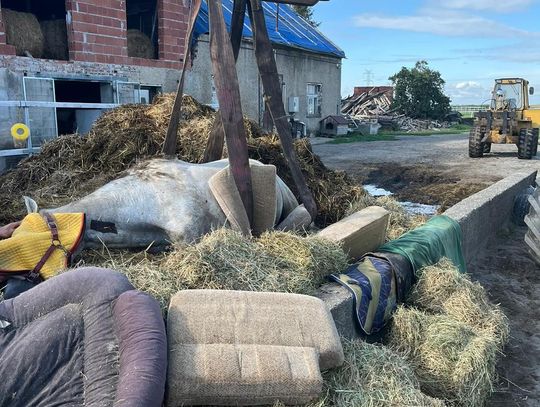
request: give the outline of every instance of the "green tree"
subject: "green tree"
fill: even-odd
[[[313,20],[313,11],[310,6],[292,5],[293,10],[307,21],[314,27],[319,27],[320,23]]]
[[[445,82],[438,71],[430,69],[426,61],[418,61],[413,68],[402,67],[400,71],[389,78],[393,83],[395,90],[394,100],[392,107],[397,109],[401,113],[413,118],[424,119],[443,119],[451,111],[450,104],[450,98],[445,95],[443,91]]]

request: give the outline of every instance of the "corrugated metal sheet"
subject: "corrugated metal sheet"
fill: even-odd
[[[277,17],[278,4],[271,2],[263,2],[266,22],[270,39],[272,43],[309,51],[321,54],[325,54],[343,58],[345,57],[344,52],[327,38],[318,30],[312,26],[299,16],[288,6],[283,4],[279,5],[279,23],[276,23]],[[195,38],[201,35],[209,33],[208,7],[205,0],[203,1],[200,13],[195,26]],[[233,0],[222,0],[225,20],[229,32],[233,6]],[[250,24],[249,17],[246,15],[243,33],[244,38],[252,38],[252,32]]]

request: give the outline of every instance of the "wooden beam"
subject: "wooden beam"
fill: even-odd
[[[230,168],[251,225],[253,217],[253,201],[251,175],[249,164],[247,140],[243,119],[239,86],[233,50],[224,20],[221,0],[207,0],[210,24],[210,51],[217,95],[221,111],[222,120],[229,157]]]
[[[184,48],[185,52],[181,76],[172,110],[170,119],[162,151],[166,157],[171,158],[175,157],[176,153],[176,144],[179,122],[181,118],[181,111],[185,76],[188,64],[191,59],[191,47],[195,23],[201,6],[202,0],[192,0],[190,10],[188,29]]]
[[[202,162],[208,162],[218,160],[222,158],[223,152],[225,134],[222,122],[220,110],[217,111],[209,138],[204,153]],[[235,62],[237,61],[240,50],[245,17],[247,0],[234,0],[233,11],[231,21],[231,41]]]
[[[291,130],[282,100],[282,92],[279,77],[271,43],[268,34],[265,19],[264,12],[262,8],[261,0],[249,0],[248,7],[254,39],[256,57],[260,75],[263,83],[266,105],[271,115],[280,138],[283,151],[291,172],[302,202],[314,220],[317,214],[317,209],[315,201],[308,187],[300,168],[298,160],[296,156],[292,139]]]

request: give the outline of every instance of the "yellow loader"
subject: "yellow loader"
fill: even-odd
[[[529,82],[521,78],[504,78],[495,80],[490,109],[475,114],[475,121],[469,137],[469,157],[478,158],[491,151],[491,144],[515,144],[518,148],[518,159],[530,159],[537,154],[540,120],[540,109],[531,109],[529,102],[529,94],[534,94],[534,88],[529,86]]]

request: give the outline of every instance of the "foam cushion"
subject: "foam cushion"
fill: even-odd
[[[168,317],[168,336],[170,364],[168,374],[168,406],[177,406],[185,404],[203,405],[208,403],[208,398],[212,398],[212,404],[219,398],[223,382],[232,387],[226,402],[231,405],[259,405],[280,399],[284,394],[288,394],[287,403],[301,404],[306,402],[307,394],[314,399],[320,389],[317,384],[320,380],[318,375],[308,374],[296,375],[291,372],[313,372],[313,361],[311,355],[315,355],[319,371],[341,365],[344,359],[342,347],[332,317],[322,301],[313,297],[293,294],[245,292],[221,290],[188,290],[177,293],[171,300]],[[240,380],[236,370],[231,370],[231,358],[237,361],[240,356],[247,367],[258,363],[257,376],[248,376],[247,382]],[[191,373],[191,367],[195,362],[213,369],[197,370],[196,377],[189,379],[194,383],[205,383],[204,391],[190,391],[182,384]],[[295,382],[297,377],[300,383],[288,383],[275,373],[277,366],[290,376],[289,381]],[[258,383],[247,396],[235,391],[249,384]],[[207,345],[229,345],[221,348],[205,347]],[[227,353],[227,358],[221,357],[219,352]],[[189,355],[185,349],[196,349]],[[222,372],[224,376],[216,376],[216,372]],[[287,359],[284,355],[295,355]]]

